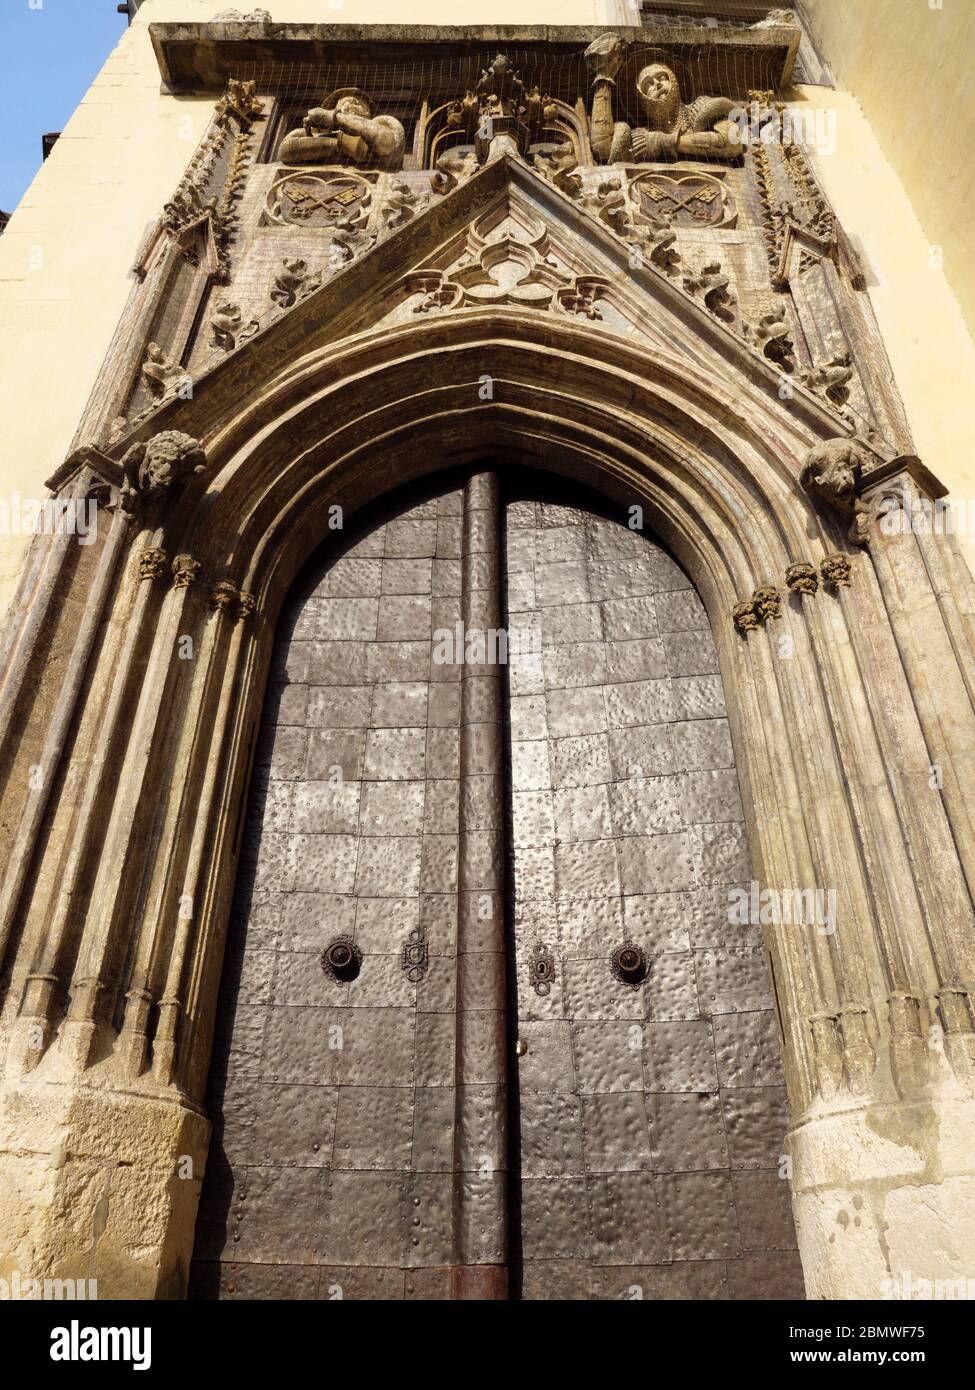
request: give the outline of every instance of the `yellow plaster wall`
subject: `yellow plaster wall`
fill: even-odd
[[[911,426],[917,453],[959,501],[965,502],[968,529],[975,532],[975,462],[971,446],[975,428],[975,344],[940,257],[857,101],[851,95],[816,87],[797,88],[797,109],[811,114],[815,128],[828,136],[813,158],[825,190],[846,230],[859,240],[867,260],[871,283],[869,292]],[[975,535],[960,535],[971,565],[975,571]],[[831,128],[835,137],[835,151],[828,152]]]
[[[203,21],[227,6],[226,0],[146,0],[133,26],[123,36],[18,207],[0,244],[0,499],[44,497],[43,482],[65,457],[131,287],[130,269],[143,237],[181,176],[210,118],[213,100],[163,96],[147,27],[154,20]],[[840,138],[836,155],[819,160],[826,188],[847,228],[862,237],[881,283],[872,293],[922,456],[931,468],[962,493],[975,497],[975,483],[968,462],[971,398],[975,352],[942,269],[929,264],[928,239],[855,101],[807,88],[806,101],[831,103],[838,113]],[[622,0],[495,0],[484,17],[469,7],[425,0],[329,0],[263,0],[277,21],[584,24],[624,20]],[[0,534],[0,613],[9,603],[29,541],[29,535]],[[252,9],[254,0],[238,0],[237,9]]]
[[[975,143],[975,97],[972,86],[972,64],[975,53],[975,2],[971,0],[802,0],[811,33],[839,88],[855,95],[918,214],[930,243],[942,248],[946,275],[962,308],[971,333],[975,334],[975,223],[971,215],[975,192],[975,164],[968,154]]]

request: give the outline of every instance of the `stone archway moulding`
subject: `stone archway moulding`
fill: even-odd
[[[10,769],[5,788],[3,1090],[0,1113],[0,1265],[59,1275],[92,1265],[105,1293],[173,1297],[183,1289],[209,1132],[201,1104],[246,792],[277,611],[296,571],[327,532],[330,506],[352,512],[401,482],[482,456],[529,461],[595,485],[625,507],[637,503],[698,585],[713,624],[726,689],[755,869],[763,886],[836,892],[836,930],[767,925],[793,1120],[788,1146],[800,1247],[812,1297],[882,1296],[886,1280],[958,1276],[975,1252],[971,1234],[973,1025],[975,838],[972,834],[975,654],[971,581],[949,538],[880,529],[876,511],[938,490],[916,459],[884,458],[858,443],[858,513],[867,548],[849,541],[844,484],[827,485],[836,444],[823,465],[825,509],[799,483],[809,452],[837,435],[837,420],[810,397],[778,401],[774,373],[696,361],[528,309],[475,308],[410,326],[369,328],[336,344],[298,344],[260,371],[228,362],[187,401],[169,403],[132,437],[127,471],[105,454],[77,457],[58,484],[68,496],[97,491],[114,518],[81,561],[59,541],[38,540],[13,618],[5,689]],[[196,440],[206,453],[206,471],[194,475]]]

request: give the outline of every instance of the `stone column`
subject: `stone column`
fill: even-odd
[[[504,876],[502,757],[502,686],[497,643],[501,638],[500,500],[497,475],[487,472],[474,475],[465,487],[463,523],[462,610],[465,638],[461,706],[457,969],[455,1130],[454,1143],[456,1260],[463,1278],[455,1281],[457,1298],[504,1298],[507,1290],[506,1119]]]
[[[843,1014],[811,1020],[813,1035],[836,1053],[836,1085],[815,1095],[796,1118],[788,1140],[797,1231],[808,1295],[820,1299],[922,1299],[967,1296],[950,1290],[975,1280],[975,1188],[972,1007],[970,996],[973,969],[971,763],[975,726],[972,701],[971,593],[955,574],[950,540],[915,522],[929,513],[938,488],[916,459],[901,459],[874,469],[860,495],[867,550],[831,554],[822,563],[816,658],[822,667],[847,676],[835,693],[846,700],[861,686],[849,716],[836,723],[849,768],[847,795],[860,809],[863,872],[878,951],[856,1021],[862,1047],[853,1046]]]

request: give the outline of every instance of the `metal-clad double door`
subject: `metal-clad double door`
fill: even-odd
[[[745,829],[722,683],[709,619],[689,578],[631,509],[531,473],[486,467],[372,508],[306,566],[279,622],[228,941],[208,1100],[215,1127],[198,1222],[191,1291],[200,1298],[701,1298],[802,1296],[782,1150],[788,1116],[761,928],[728,911],[733,889],[751,883]]]

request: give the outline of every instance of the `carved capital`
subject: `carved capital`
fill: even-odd
[[[835,590],[851,586],[852,564],[849,557],[840,553],[835,553],[828,556],[821,562],[820,571],[823,580],[827,586]]]
[[[227,614],[233,613],[239,598],[238,591],[234,585],[228,581],[220,581],[212,586],[210,593],[210,605],[215,610]]]
[[[971,992],[962,985],[944,985],[937,996],[946,1033],[972,1033],[975,1020],[973,1013]]]
[[[164,577],[168,560],[167,551],[156,548],[146,548],[137,554],[138,571],[140,580],[154,580]]]
[[[786,585],[791,593],[810,594],[815,594],[819,586],[819,579],[815,566],[808,562],[798,562],[789,566],[785,572]]]
[[[172,564],[173,587],[177,589],[186,588],[199,579],[202,568],[201,563],[189,555],[182,554],[175,557]]]
[[[764,623],[781,617],[781,597],[778,589],[770,584],[756,588],[752,596],[752,603],[757,613],[760,622]]]
[[[244,620],[248,619],[256,612],[257,606],[257,601],[254,595],[245,591],[241,591],[238,595],[237,606],[237,616],[238,620]]]
[[[759,628],[760,624],[758,611],[754,599],[734,605],[732,616],[735,628],[740,634],[744,635]]]

